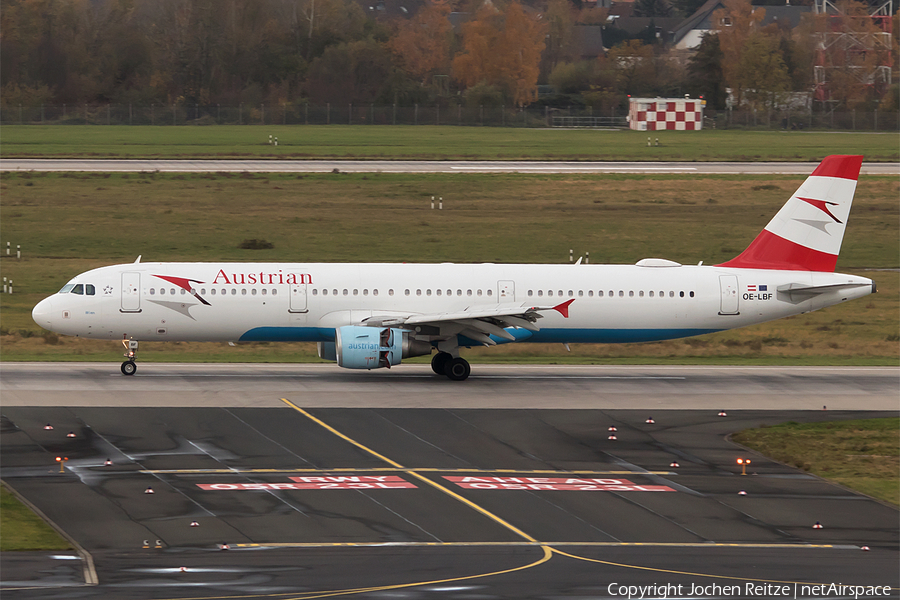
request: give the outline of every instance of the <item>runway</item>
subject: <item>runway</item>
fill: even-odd
[[[627,586],[674,586],[661,598],[779,597],[773,590],[815,583],[889,587],[881,597],[900,598],[900,533],[896,509],[735,446],[726,436],[733,431],[792,420],[802,422],[897,415],[898,369],[477,366],[474,376],[460,385],[428,375],[423,365],[369,373],[344,372],[330,365],[193,365],[141,364],[136,377],[122,377],[116,364],[2,364],[1,477],[81,546],[93,565],[66,552],[1,557],[3,598],[484,598],[572,598],[627,597]],[[808,411],[791,408],[815,398],[833,405]],[[737,457],[753,459],[747,476],[741,475]],[[794,397],[804,388],[815,391],[803,402]],[[61,475],[53,456],[68,457]],[[781,409],[759,408],[759,403],[781,404]],[[893,390],[893,406],[881,407]]]
[[[325,172],[368,173],[382,172],[387,173],[622,173],[747,174],[788,174],[809,175],[819,163],[801,162],[583,162],[559,161],[401,161],[379,160],[268,160],[262,159],[204,160],[96,159],[3,159],[0,163],[0,171],[31,171],[151,172],[271,172],[304,173]],[[890,163],[863,163],[861,171],[862,175],[900,175],[900,163]]]
[[[473,365],[472,375],[466,382],[452,382],[434,375],[428,365],[401,365],[390,370],[354,371],[341,369],[332,364],[156,364],[139,362],[137,376],[122,377],[117,361],[106,363],[0,363],[0,390],[4,406],[240,406],[278,407],[280,397],[297,397],[308,406],[360,408],[477,408],[522,409],[561,408],[596,409],[817,410],[897,410],[900,390],[900,369],[893,367],[767,367],[635,366]]]

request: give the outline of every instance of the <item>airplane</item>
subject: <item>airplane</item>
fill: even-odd
[[[432,371],[457,382],[467,379],[472,371],[459,349],[508,343],[613,343],[659,341],[717,332],[809,312],[877,292],[873,280],[834,272],[857,183],[863,156],[827,156],[740,256],[719,264],[689,266],[665,259],[649,258],[630,265],[575,264],[465,264],[140,262],[102,267],[77,275],[58,292],[36,304],[32,317],[39,326],[60,334],[95,339],[120,339],[127,350],[120,372],[135,375],[138,344],[142,341],[251,342],[298,341],[317,342],[318,356],[350,369],[390,368],[411,357],[433,355]]]

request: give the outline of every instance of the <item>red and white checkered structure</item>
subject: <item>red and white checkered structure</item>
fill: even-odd
[[[630,98],[629,118],[630,128],[634,130],[645,131],[671,130],[688,131],[702,129],[703,111],[704,101],[699,99],[647,98]]]

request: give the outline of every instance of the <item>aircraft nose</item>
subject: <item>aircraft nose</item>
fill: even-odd
[[[52,304],[50,298],[46,298],[38,303],[34,308],[32,312],[32,317],[35,323],[44,328],[52,331],[52,322],[51,318],[52,312]]]

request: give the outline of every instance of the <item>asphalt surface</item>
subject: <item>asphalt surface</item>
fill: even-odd
[[[796,582],[893,586],[887,597],[898,597],[900,542],[898,510],[736,447],[725,438],[729,432],[765,424],[897,415],[897,410],[746,410],[648,410],[646,406],[614,409],[567,409],[565,390],[541,398],[554,409],[452,408],[437,402],[434,408],[318,408],[317,394],[287,394],[265,406],[193,406],[202,391],[157,390],[161,405],[176,397],[182,406],[129,406],[130,393],[122,393],[118,406],[14,406],[6,403],[10,371],[3,365],[2,478],[82,546],[92,558],[99,585],[84,586],[84,563],[61,554],[3,557],[3,598],[305,598],[347,595],[370,598],[564,598],[617,597],[621,585],[683,585],[666,597],[778,597],[750,585],[792,585]],[[235,378],[206,376],[200,387],[224,400]],[[394,382],[351,379],[344,393],[365,395],[372,385],[398,385]],[[747,476],[741,476],[736,458],[752,458]],[[60,403],[68,396],[64,389],[43,392]],[[62,475],[53,457],[69,457]]]
[[[458,383],[434,375],[429,366],[404,364],[389,370],[357,371],[341,369],[332,364],[159,364],[139,362],[136,376],[122,376],[115,358],[106,363],[0,363],[0,392],[4,406],[143,406],[280,407],[282,397],[294,398],[308,406],[372,408],[480,408],[689,409],[822,410],[897,410],[900,403],[900,369],[893,367],[788,367],[626,366],[473,365],[470,379]]]
[[[489,173],[496,172],[519,173],[549,172],[556,173],[646,173],[725,174],[810,174],[819,163],[801,162],[601,162],[535,161],[441,161],[365,160],[268,160],[264,159],[204,160],[91,159],[3,159],[0,163],[0,170],[132,172],[150,171],[171,172],[373,172],[396,173]],[[863,163],[861,174],[900,175],[900,163]]]

